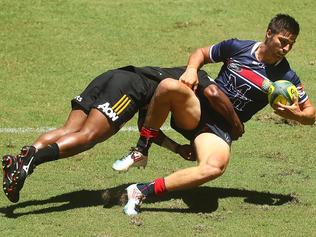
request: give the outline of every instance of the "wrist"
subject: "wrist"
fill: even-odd
[[[176,144],[175,149],[175,153],[178,154],[179,154],[180,144]]]
[[[198,69],[194,66],[188,65],[186,70],[188,71],[197,72]]]

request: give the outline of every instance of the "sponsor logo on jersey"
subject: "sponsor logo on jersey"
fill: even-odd
[[[130,100],[126,95],[124,95],[111,107],[109,102],[99,105],[98,106],[97,108],[99,109],[106,115],[114,122],[115,121],[119,118],[119,116],[124,110],[131,102],[131,98]]]
[[[229,60],[228,63],[227,67],[229,67],[227,68],[236,72],[239,72],[241,69],[241,65],[239,63],[232,61],[234,60]]]

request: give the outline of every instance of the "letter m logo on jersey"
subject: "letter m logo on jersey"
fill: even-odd
[[[250,99],[246,97],[246,93],[251,89],[251,86],[245,83],[244,83],[241,85],[237,86],[236,83],[236,76],[235,76],[231,74],[228,81],[225,81],[225,85],[224,85],[228,92],[228,95],[232,102],[235,108],[240,111],[243,111],[245,105],[251,101]]]

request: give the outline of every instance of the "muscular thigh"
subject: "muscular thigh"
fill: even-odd
[[[230,151],[230,147],[223,139],[212,133],[202,133],[196,137],[194,141],[194,145],[196,153],[197,160],[199,164],[206,164],[218,167],[226,168],[227,165],[229,161]]]
[[[76,110],[72,110],[69,115],[67,120],[64,125],[63,128],[65,131],[65,133],[71,132],[75,132],[80,130],[85,122],[86,122],[88,116],[87,115],[84,111],[79,109],[74,109]]]
[[[194,92],[188,87],[182,83],[177,81],[173,83],[177,83],[179,88],[174,94],[173,98],[172,99],[172,104],[171,108],[172,114],[173,119],[176,125],[180,128],[188,130],[196,128],[200,120],[201,114],[200,102],[199,101]]]
[[[117,130],[109,121],[100,111],[96,109],[92,109],[89,114],[87,119],[82,128],[81,131],[89,136],[91,136],[91,140],[93,140],[97,142],[101,142],[107,139],[116,133]]]

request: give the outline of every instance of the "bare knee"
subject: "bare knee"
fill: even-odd
[[[218,98],[220,97],[220,93],[219,89],[220,90],[217,85],[213,85],[213,84],[209,86],[204,89],[204,95],[208,98]]]
[[[33,146],[34,146],[38,149],[40,149],[47,146],[48,145],[54,143],[60,139],[62,137],[70,133],[70,132],[63,127],[56,129],[47,132],[39,136],[39,138],[34,142]]]
[[[171,108],[171,110],[176,108],[176,107],[180,106],[181,108],[186,107],[186,109],[191,109],[187,107],[189,107],[193,105],[192,103],[192,99],[194,95],[193,91],[188,87],[179,81],[171,78],[166,78],[159,83],[154,99],[156,99],[155,97],[159,98],[160,103],[163,103],[170,104]],[[188,106],[183,106],[186,104]]]
[[[226,166],[225,165],[221,165],[209,163],[204,163],[206,164],[200,164],[199,167],[199,172],[200,178],[201,180],[205,180],[206,182],[217,178],[221,176],[225,171]]]
[[[180,86],[180,82],[177,80],[170,78],[166,78],[160,82],[156,91],[157,94],[164,95],[164,96],[170,94],[174,93],[179,91]]]

